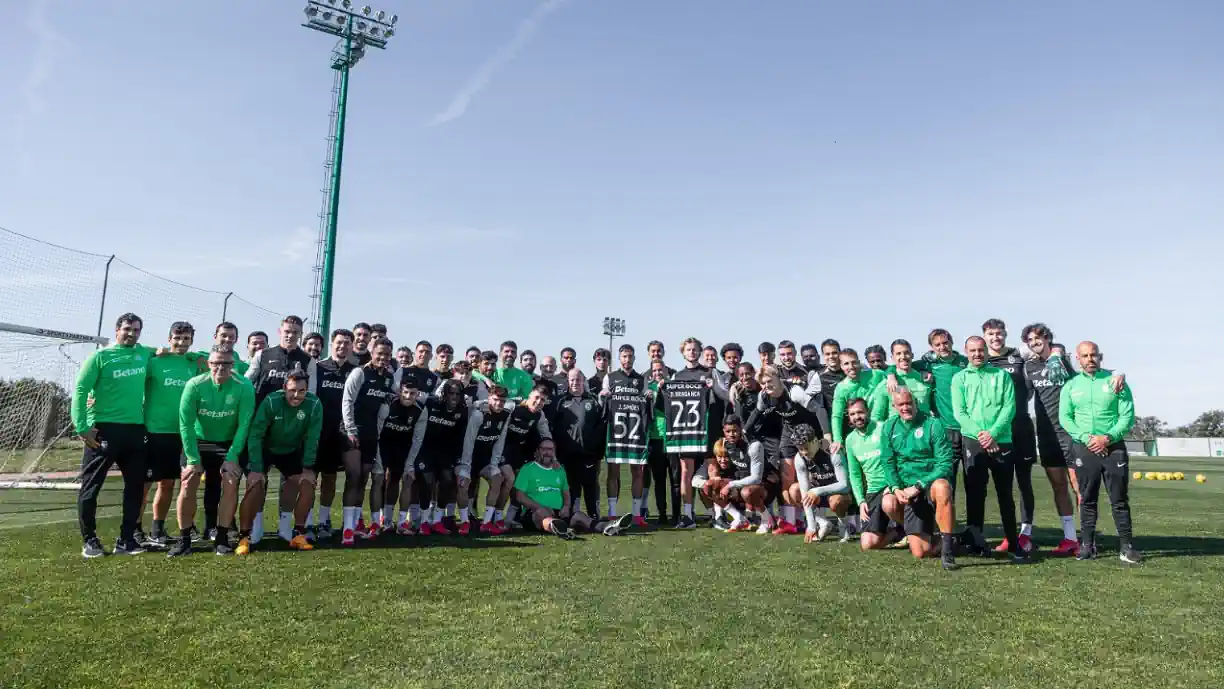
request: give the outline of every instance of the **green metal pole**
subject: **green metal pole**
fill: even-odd
[[[337,224],[341,185],[341,173],[343,154],[349,73],[352,54],[352,37],[351,32],[346,32],[343,61],[339,68],[340,72],[340,88],[335,140],[328,222],[324,253],[324,262],[320,295],[319,330],[325,338],[329,338],[332,297],[337,236]]]

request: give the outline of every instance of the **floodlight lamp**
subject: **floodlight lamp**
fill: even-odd
[[[337,0],[327,0],[329,5],[335,6]]]
[[[322,20],[325,21],[330,21],[333,15],[333,13],[329,12],[323,12],[321,16]]]
[[[386,15],[385,11],[378,11],[376,17],[380,22],[384,19]]]
[[[346,20],[346,16],[342,14],[341,15],[337,15],[336,20],[337,24],[342,25],[344,25]]]
[[[397,15],[393,14],[392,14],[390,18],[390,23],[391,25],[395,25],[397,23],[398,17]]]
[[[313,18],[318,14],[318,10],[315,6],[311,5],[305,8],[305,14],[309,17]]]
[[[370,37],[375,38],[379,37],[379,29],[376,27],[371,27],[367,32]]]
[[[361,12],[365,15],[369,16],[372,10],[369,5],[366,5],[361,7]]]
[[[351,0],[342,0],[342,5],[346,10],[350,8],[351,6]]]

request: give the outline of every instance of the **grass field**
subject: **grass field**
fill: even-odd
[[[1218,535],[1224,512],[1224,464],[1216,460],[1136,460],[1133,468],[1205,473],[1210,482],[1132,482],[1137,546],[1150,558],[1139,568],[1120,564],[1107,507],[1100,522],[1102,558],[1094,562],[1042,559],[1027,567],[962,557],[963,570],[945,574],[935,561],[916,562],[904,551],[861,554],[853,543],[804,546],[801,539],[666,530],[569,542],[543,537],[385,539],[351,551],[333,547],[302,554],[273,547],[244,559],[220,559],[203,552],[175,561],[158,554],[82,561],[72,494],[58,491],[0,491],[0,687],[122,686],[329,687],[573,687],[864,688],[912,686],[971,687],[1224,687],[1224,612],[1224,541]],[[1060,536],[1044,477],[1037,476],[1037,542],[1048,549]],[[109,549],[117,529],[118,481],[103,494],[101,533]]]

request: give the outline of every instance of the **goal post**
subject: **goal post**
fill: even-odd
[[[79,488],[80,442],[71,437],[71,395],[76,375],[85,359],[93,350],[110,342],[107,338],[60,330],[0,322],[0,488]]]

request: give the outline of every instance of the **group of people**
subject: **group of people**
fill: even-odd
[[[249,333],[245,362],[235,351],[240,335],[232,322],[217,324],[209,352],[193,352],[195,329],[186,321],[172,324],[166,344],[153,348],[138,344],[144,322],[131,312],[117,319],[114,343],[93,353],[83,365],[72,395],[72,424],[85,445],[78,505],[85,558],[106,555],[96,531],[97,495],[113,465],[124,479],[122,523],[113,553],[136,554],[155,547],[181,557],[206,540],[218,555],[247,554],[262,538],[268,472],[280,471],[278,535],[294,549],[309,550],[338,531],[343,546],[394,531],[401,535],[497,535],[526,527],[570,539],[579,531],[615,536],[629,528],[648,528],[651,484],[659,525],[696,529],[698,499],[712,527],[730,533],[803,534],[805,542],[821,541],[837,529],[843,543],[857,532],[862,550],[906,546],[915,557],[938,556],[945,569],[956,569],[956,554],[1004,553],[1024,563],[1033,549],[1034,495],[1032,468],[1039,458],[1051,486],[1064,535],[1051,554],[1094,559],[1098,494],[1104,482],[1120,541],[1119,557],[1129,564],[1143,559],[1131,542],[1126,435],[1135,420],[1132,396],[1123,376],[1101,368],[1101,350],[1091,341],[1076,346],[1077,372],[1047,326],[1033,323],[1021,333],[1028,354],[1006,345],[1006,324],[992,318],[957,351],[950,332],[935,328],[921,358],[904,339],[867,348],[862,355],[830,338],[819,345],[761,342],[754,365],[736,342],[716,348],[689,337],[681,343],[682,369],[667,366],[663,342],[647,344],[648,364],[639,373],[634,346],[595,350],[591,376],[581,370],[573,347],[543,358],[506,340],[496,351],[470,347],[460,359],[449,344],[395,347],[379,323],[304,336],[300,317],[284,317],[273,346],[264,332]],[[992,548],[984,536],[985,499],[993,482],[1005,539]],[[341,528],[333,531],[331,513],[339,474],[344,475]],[[177,482],[178,538],[171,540],[165,525]],[[631,508],[620,510],[622,466],[629,465]],[[963,530],[956,531],[955,487],[964,480]],[[203,482],[204,529],[195,528],[197,496]],[[141,519],[152,491],[152,528],[146,535]],[[484,482],[484,510],[476,506]]]

